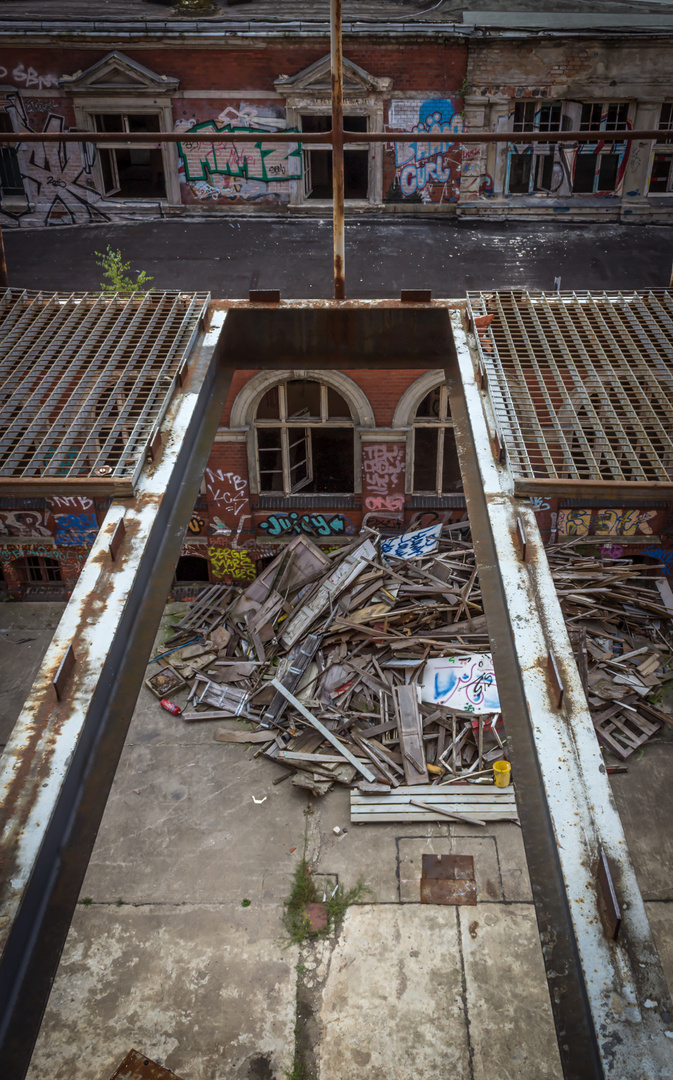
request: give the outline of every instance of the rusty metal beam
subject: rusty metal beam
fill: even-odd
[[[322,144],[334,141],[335,134],[334,130],[320,133],[251,131],[227,132],[153,132],[149,138],[147,133],[57,132],[40,133],[0,132],[0,145],[8,144],[17,146],[23,143],[88,143],[121,146],[135,145],[154,146],[160,143],[192,142],[197,143],[283,143]],[[471,132],[420,132],[393,130],[386,132],[343,132],[345,146],[377,143],[439,143],[452,142],[465,144],[480,143],[566,143],[573,142],[594,143],[601,142],[666,141],[667,132],[657,129],[646,130],[529,132],[500,131],[496,132],[475,131]]]
[[[458,310],[451,319],[457,362],[447,370],[460,462],[500,696],[516,780],[518,807],[562,1065],[566,1080],[621,1079],[658,1080],[670,1070],[671,1002],[609,782],[533,509],[517,502],[509,469],[495,461],[491,447],[494,417],[487,394],[480,389],[475,375],[476,350],[472,350]],[[609,857],[623,916],[618,942],[607,937],[602,920],[598,869],[602,851]],[[524,560],[518,534],[519,523],[526,539]],[[553,646],[553,678],[548,670]]]
[[[182,545],[185,524],[189,519],[231,382],[232,371],[221,363],[221,327],[227,315],[216,311],[209,330],[198,340],[184,385],[171,404],[163,426],[164,443],[155,460],[142,471],[133,503],[113,502],[73,592],[0,763],[0,1062],[0,1076],[19,1080],[25,1074],[100,821]],[[56,694],[53,681],[71,647],[74,659]]]

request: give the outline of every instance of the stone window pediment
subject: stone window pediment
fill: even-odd
[[[128,95],[160,94],[165,95],[173,92],[178,89],[179,79],[157,73],[120,52],[115,50],[84,71],[78,71],[71,75],[64,75],[59,80],[59,87],[66,92],[79,95],[116,94],[122,93]]]
[[[286,96],[309,94],[331,94],[331,63],[329,54],[294,76],[281,76],[273,83],[278,92]],[[359,66],[344,57],[343,67],[344,93],[379,94],[389,91],[392,86],[392,78],[376,78]]]

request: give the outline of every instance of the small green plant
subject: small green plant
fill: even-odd
[[[296,1055],[293,1062],[285,1072],[285,1080],[306,1080],[307,1076],[306,1066],[304,1064]]]
[[[108,282],[102,282],[100,287],[102,292],[119,293],[126,295],[150,291],[147,283],[153,280],[144,270],[137,273],[135,283],[129,275],[130,262],[124,262],[120,250],[113,251],[109,244],[104,253],[96,251],[95,254],[100,257],[95,261],[104,269],[104,278],[109,278]]]
[[[91,897],[85,897],[79,901],[80,904],[84,906],[89,906],[93,904],[93,901]]]
[[[305,974],[307,969],[305,965],[301,963],[297,965],[296,966],[296,972],[301,975]]]
[[[361,877],[350,890],[345,891],[342,885],[338,886],[326,904],[327,923],[321,930],[311,931],[306,910],[307,905],[319,901],[319,895],[308,864],[304,856],[298,863],[295,870],[291,892],[284,905],[283,922],[288,935],[288,944],[298,943],[308,938],[314,938],[328,935],[340,924],[349,906],[362,900],[370,891]]]
[[[118,898],[116,902],[116,906],[119,907],[124,906],[125,903],[122,898]]]
[[[209,15],[217,13],[218,9],[218,5],[212,0],[177,0],[172,10],[174,15]]]
[[[244,908],[251,906],[251,900],[247,898],[244,898],[241,902],[241,906]]]

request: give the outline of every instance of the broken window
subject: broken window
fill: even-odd
[[[103,191],[106,196],[116,195],[122,198],[139,199],[166,199],[165,165],[163,151],[151,143],[151,133],[161,131],[160,113],[96,113],[93,117],[95,130],[111,134],[110,144],[100,144],[98,150]],[[114,145],[114,134],[124,132],[148,132],[148,147],[136,145],[129,147]]]
[[[267,391],[259,402],[254,425],[259,493],[284,495],[333,493],[352,494],[354,486],[354,426],[351,412],[346,402],[336,390],[316,381],[300,379],[288,379]]]
[[[3,201],[10,199],[25,199],[25,192],[16,147],[5,143],[0,149],[0,191]],[[10,116],[3,109],[0,113],[0,132],[13,132]]]
[[[307,199],[332,200],[332,152],[330,146],[313,145],[304,149],[304,194]],[[369,192],[369,153],[367,149],[344,149],[344,199],[367,200]],[[332,122],[330,114],[301,114],[301,130],[307,132],[317,132],[330,131]],[[344,130],[356,132],[366,132],[368,128],[368,116],[344,115]]]
[[[553,188],[560,185],[554,183],[554,167],[557,147],[555,143],[512,144],[509,150],[507,188],[508,194],[534,194],[538,192],[551,193]],[[542,102],[534,100],[515,103],[511,129],[515,132],[534,131],[543,132],[560,131],[563,125],[562,106],[561,102]]]
[[[616,191],[620,180],[620,167],[623,163],[626,149],[626,143],[606,143],[597,142],[580,144],[576,154],[573,175],[572,190],[574,194],[608,193]],[[630,105],[626,102],[619,103],[583,103],[581,112],[580,131],[615,131],[629,126],[628,115]]]
[[[673,102],[662,103],[658,127],[659,131],[671,133],[668,138],[663,136],[657,140],[651,168],[649,187],[649,194],[661,194],[673,191]]]
[[[54,583],[62,581],[61,569],[58,561],[53,558],[31,555],[17,561],[16,566],[24,582],[29,583]]]
[[[462,491],[462,479],[459,466],[452,420],[450,412],[447,385],[440,385],[431,390],[423,399],[417,408],[413,426],[413,494],[443,495]]]

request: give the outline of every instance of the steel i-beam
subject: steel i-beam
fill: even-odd
[[[599,747],[535,516],[529,502],[515,498],[512,476],[494,455],[495,423],[486,391],[479,388],[475,371],[476,343],[464,328],[462,312],[453,311],[450,319],[457,360],[447,372],[464,484],[500,696],[517,784],[517,800],[563,1069],[566,1079],[661,1080],[670,1075],[673,1056],[671,1001]],[[601,908],[599,874],[602,855],[610,862],[623,921],[617,941],[610,938]]]

